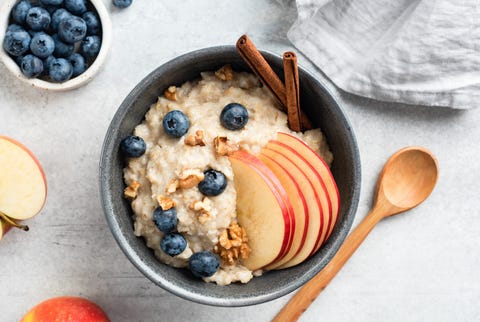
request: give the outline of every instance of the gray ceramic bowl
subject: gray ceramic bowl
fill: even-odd
[[[248,70],[248,67],[237,53],[234,46],[222,46],[195,51],[179,57],[159,67],[141,81],[124,100],[113,119],[106,135],[100,160],[100,189],[104,212],[112,233],[123,251],[132,263],[149,279],[163,288],[183,298],[205,304],[223,306],[241,306],[262,303],[282,296],[298,288],[310,279],[324,267],[336,252],[344,240],[351,226],[357,207],[360,188],[360,169],[359,154],[354,134],[347,118],[339,105],[323,84],[306,71],[300,67],[301,101],[302,107],[314,122],[318,124],[324,132],[334,156],[334,161],[331,169],[337,183],[341,198],[340,214],[335,229],[325,245],[312,257],[300,265],[285,270],[266,272],[263,276],[254,278],[247,284],[234,284],[227,286],[219,286],[193,278],[187,270],[172,268],[158,261],[142,239],[133,234],[132,212],[128,202],[122,197],[124,186],[122,175],[123,161],[119,153],[119,142],[126,136],[132,133],[135,126],[141,123],[147,111],[169,85],[180,85],[186,81],[196,79],[202,71],[215,70],[228,63],[236,70]],[[262,51],[267,60],[279,75],[283,75],[281,57]]]

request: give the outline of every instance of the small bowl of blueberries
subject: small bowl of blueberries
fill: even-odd
[[[0,52],[0,57],[5,65],[16,77],[37,88],[55,91],[63,91],[77,88],[89,82],[98,72],[106,59],[112,38],[111,23],[107,10],[101,0],[5,0],[0,10],[0,34],[2,45]]]

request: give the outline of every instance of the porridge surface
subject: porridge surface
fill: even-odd
[[[135,214],[134,231],[137,236],[142,236],[160,261],[175,267],[188,267],[188,258],[195,252],[206,250],[213,251],[219,240],[219,235],[236,219],[236,194],[233,181],[233,173],[227,156],[220,156],[215,153],[213,142],[216,136],[226,137],[241,148],[257,155],[263,146],[270,140],[276,138],[276,133],[280,131],[290,133],[304,140],[319,153],[330,165],[332,156],[320,130],[316,129],[301,133],[292,132],[287,125],[287,115],[276,108],[277,104],[266,88],[261,86],[254,74],[235,72],[233,80],[221,80],[212,72],[203,72],[199,80],[185,83],[176,89],[177,100],[173,101],[162,96],[148,111],[143,122],[135,128],[134,135],[142,137],[147,145],[147,152],[138,159],[130,159],[124,170],[124,178],[127,186],[136,181],[140,184],[136,197],[132,202],[132,208]],[[158,206],[157,196],[166,195],[166,189],[172,181],[183,176],[189,171],[202,171],[214,169],[223,173],[227,179],[227,186],[224,192],[215,197],[206,197],[200,193],[196,186],[186,189],[178,189],[167,196],[175,201],[178,219],[177,231],[185,237],[188,243],[185,251],[179,255],[172,257],[161,251],[160,244],[163,234],[153,223],[153,212]],[[232,131],[225,128],[220,124],[219,117],[224,106],[233,102],[242,104],[249,112],[249,121],[242,130]],[[220,268],[212,277],[204,279],[222,285],[238,282],[246,283],[252,278],[254,273],[239,264],[228,265],[222,260]],[[165,133],[162,124],[163,116],[171,110],[180,110],[190,119],[190,127],[187,134],[180,138],[172,138]],[[203,131],[205,146],[184,144],[185,136],[193,135],[199,130]],[[201,201],[208,206],[210,217],[200,221],[198,211],[192,210],[189,205]]]

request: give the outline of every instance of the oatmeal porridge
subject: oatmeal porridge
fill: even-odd
[[[301,139],[316,151],[327,163],[331,163],[333,157],[320,130],[316,129],[301,133],[290,131],[287,125],[287,115],[276,107],[276,102],[267,89],[262,86],[254,75],[244,72],[234,72],[227,66],[216,72],[203,72],[200,79],[187,82],[179,87],[170,86],[146,114],[144,121],[135,128],[133,135],[143,139],[145,146],[145,153],[138,157],[129,158],[124,171],[124,179],[126,184],[125,197],[129,199],[135,216],[134,225],[135,235],[143,237],[160,261],[174,267],[187,267],[193,254],[209,251],[219,259],[219,269],[211,276],[200,275],[207,281],[225,285],[236,282],[247,283],[253,276],[261,274],[261,270],[252,271],[242,265],[242,258],[248,257],[251,251],[248,241],[249,236],[237,221],[237,193],[234,183],[234,175],[228,154],[241,149],[256,156],[268,142],[275,139],[278,132],[285,132]],[[154,213],[159,207],[165,212],[174,209],[176,214],[174,231],[183,237],[186,243],[177,254],[167,254],[161,246],[162,241],[172,247],[179,246],[174,237],[169,244],[164,237],[171,235],[161,231],[154,219]],[[238,130],[221,123],[220,115],[228,104],[240,105],[248,111],[247,122]],[[222,173],[226,183],[219,194],[205,192],[208,188],[198,189],[207,176],[212,175],[217,179]],[[164,126],[169,126],[170,122],[176,123],[180,129],[185,124],[185,130],[175,133],[166,131]],[[186,121],[176,118],[166,121],[173,111],[180,111]]]

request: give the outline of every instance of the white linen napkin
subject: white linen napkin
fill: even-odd
[[[339,87],[348,92],[380,100],[400,102],[410,104],[432,106],[446,106],[456,108],[472,108],[480,105],[480,0],[278,0],[285,4],[296,2],[298,13],[298,18],[288,32],[288,39]]]

